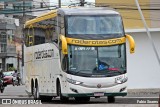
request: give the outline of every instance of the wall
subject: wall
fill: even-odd
[[[151,42],[150,42],[148,37],[147,34],[144,29],[138,29],[134,30],[126,30],[126,33],[131,34],[135,40],[136,44],[136,47],[135,54],[131,54],[129,53],[129,49],[127,50],[128,62],[127,60],[128,68],[128,79],[129,77],[128,84],[129,88],[160,88],[160,66],[158,62],[152,47]],[[157,50],[160,57],[160,41],[159,43],[160,37],[160,29],[151,29],[151,34],[155,44]],[[127,45],[127,49],[128,47],[130,45]]]
[[[156,11],[151,10],[150,13],[151,22],[151,26],[154,28],[158,28],[159,27],[160,29],[160,9],[158,10],[154,10]],[[153,5],[150,5],[150,9],[151,8],[155,9],[160,7],[159,4],[159,0],[150,0],[150,3]]]

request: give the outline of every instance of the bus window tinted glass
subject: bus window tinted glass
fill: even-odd
[[[68,34],[122,34],[123,32],[123,28],[122,24],[121,17],[117,15],[113,15],[109,16],[68,16],[68,21],[67,25],[68,29]]]

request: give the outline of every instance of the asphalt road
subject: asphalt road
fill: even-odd
[[[87,103],[77,103],[72,97],[68,102],[64,103],[60,102],[59,98],[53,98],[53,100],[49,102],[42,102],[42,104],[17,104],[0,104],[0,107],[17,107],[21,106],[26,107],[69,107],[67,106],[72,107],[160,107],[160,105],[158,104],[145,104],[145,102],[143,102],[143,104],[138,104],[138,102],[141,103],[142,100],[148,102],[148,100],[151,101],[157,101],[157,94],[158,93],[154,92],[151,94],[146,94],[150,92],[145,91],[145,98],[142,94],[141,96],[138,94],[136,95],[139,95],[139,98],[142,96],[142,97],[146,99],[139,99],[136,98],[135,97],[135,92],[131,91],[128,97],[122,97],[116,98],[116,102],[113,104],[111,104],[107,102],[107,98],[100,98],[94,99],[96,98],[91,98],[91,101]],[[16,99],[19,98],[23,100],[26,98],[29,98],[27,94],[25,92],[25,86],[15,86],[9,85],[5,88],[4,93],[0,93],[0,100],[8,98],[12,98]],[[153,99],[153,97],[156,97],[156,99]],[[152,97],[151,99],[149,98]],[[147,96],[147,100],[146,98]]]

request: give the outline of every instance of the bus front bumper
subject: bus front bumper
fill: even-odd
[[[98,97],[111,96],[126,96],[128,94],[125,92],[121,93],[104,93],[104,95],[102,96],[95,96],[95,94],[93,93],[84,93],[70,94],[62,94],[63,96],[68,97]]]
[[[96,97],[111,96],[126,96],[127,94],[127,83],[119,84],[111,87],[103,88],[90,88],[78,85],[70,84],[69,82],[69,91],[68,89],[67,93],[62,93],[63,96],[70,97]]]

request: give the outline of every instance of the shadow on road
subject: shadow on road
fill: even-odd
[[[58,98],[56,98],[51,101],[45,101],[41,103],[46,104],[126,104],[126,100],[124,99],[119,99],[114,102],[116,103],[108,103],[107,98],[98,98],[94,99],[96,98],[90,98],[92,99],[88,102],[79,102],[74,100],[74,98],[72,98],[66,102],[59,101],[61,100]]]
[[[54,98],[50,101],[44,101],[41,103],[46,104],[103,104],[104,102],[104,104],[108,103],[107,100],[107,98],[100,98],[94,99],[96,98],[90,98],[92,99],[88,102],[79,102],[74,100],[74,98],[71,98],[66,102],[59,101],[61,100],[58,98]]]
[[[159,98],[146,98],[148,97],[144,98],[137,97],[135,98],[116,98],[115,103],[108,103],[107,98],[90,98],[92,99],[88,102],[78,102],[73,99],[73,98],[66,102],[61,102],[60,99],[57,98],[52,100],[53,101],[48,102],[50,101],[46,102],[41,102],[44,104],[158,104],[159,102]]]

